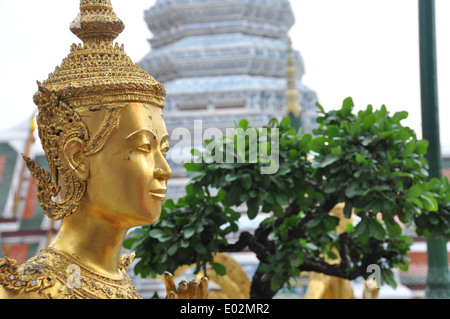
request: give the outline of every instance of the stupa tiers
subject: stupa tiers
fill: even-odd
[[[234,127],[234,122],[246,118],[252,126],[261,126],[267,124],[271,118],[287,116],[287,103],[286,99],[289,49],[288,32],[295,22],[293,12],[288,0],[157,0],[155,5],[145,12],[145,19],[153,35],[150,41],[151,51],[138,63],[164,84],[167,91],[165,117],[169,132],[179,127],[193,129],[194,120],[202,120],[203,129],[214,127],[221,129]],[[292,51],[296,73],[295,82],[299,92],[299,100],[301,107],[301,126],[309,133],[314,126],[317,114],[315,104],[317,100],[316,93],[301,83],[305,67],[298,51]],[[171,163],[174,175],[182,171],[175,163]],[[173,146],[178,141],[171,141]]]

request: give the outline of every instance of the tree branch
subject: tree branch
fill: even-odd
[[[362,264],[356,268],[352,269],[350,267],[350,260],[348,252],[348,243],[349,239],[348,234],[344,233],[339,238],[341,247],[340,248],[340,252],[342,260],[339,264],[329,264],[325,261],[308,257],[304,258],[303,263],[298,267],[302,271],[311,271],[324,274],[326,275],[338,277],[349,280],[353,280],[359,277],[367,274],[368,265],[375,264],[382,258],[390,259],[396,254],[392,252],[381,251],[376,251],[376,243],[372,242],[370,246],[374,246],[374,252],[366,256],[362,262]],[[306,251],[304,251],[305,255]]]
[[[256,254],[257,258],[261,261],[265,260],[269,254],[268,248],[258,242],[255,237],[248,232],[243,232],[240,236],[238,241],[236,243],[229,245],[223,245],[219,246],[219,252],[238,252],[242,251],[246,247],[247,247]]]
[[[350,258],[348,244],[350,238],[348,233],[341,233],[339,237],[339,252],[341,259],[340,267],[341,267],[343,271],[347,271],[349,269],[350,265]]]

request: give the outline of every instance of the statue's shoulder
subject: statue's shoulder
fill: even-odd
[[[55,265],[55,260],[48,251],[42,251],[20,266],[17,261],[8,257],[0,258],[0,298],[7,299],[13,298],[24,299],[43,299],[64,298],[67,283],[60,279],[65,278],[63,271],[64,265]]]

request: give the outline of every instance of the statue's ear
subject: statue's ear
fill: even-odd
[[[85,155],[84,150],[85,145],[84,141],[79,138],[72,138],[65,143],[63,153],[64,151],[64,157],[69,169],[73,172],[74,175],[78,180],[83,182],[88,180],[89,174],[89,158]]]

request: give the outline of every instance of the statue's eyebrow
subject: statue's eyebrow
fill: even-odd
[[[148,129],[140,129],[136,131],[127,136],[126,139],[127,140],[135,136],[143,133],[148,133],[146,134],[150,133],[152,136],[156,137],[156,135],[152,130]]]

